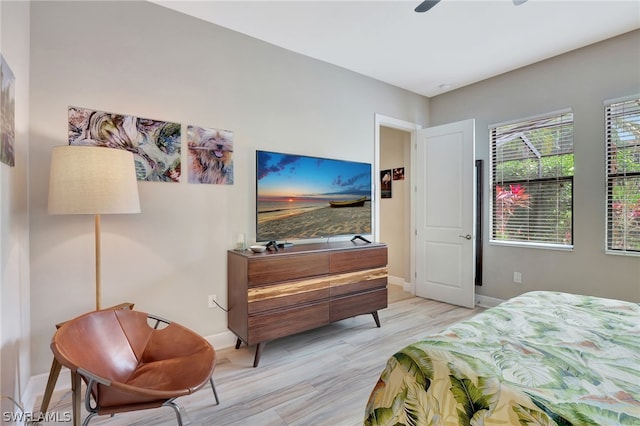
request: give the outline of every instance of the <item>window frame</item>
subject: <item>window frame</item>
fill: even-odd
[[[575,167],[575,154],[573,134],[573,128],[575,121],[575,115],[572,108],[569,107],[552,111],[531,116],[491,124],[488,126],[489,144],[489,188],[488,192],[489,196],[488,210],[489,220],[489,233],[488,244],[495,246],[515,247],[530,248],[563,251],[573,251],[574,247],[574,193],[575,172],[570,178],[572,186],[571,199],[571,244],[563,244],[509,240],[501,240],[493,238],[494,232],[494,188],[495,184],[494,179],[494,159],[492,130],[498,127],[530,121],[534,121],[561,115],[566,114],[572,114],[572,152],[574,160],[574,169]],[[527,181],[531,182],[538,182],[554,178],[541,178]]]
[[[603,125],[604,159],[605,176],[604,183],[605,196],[604,205],[604,246],[605,254],[620,256],[625,256],[640,257],[640,250],[629,250],[626,246],[622,249],[610,248],[611,231],[610,226],[610,211],[609,206],[612,201],[610,188],[611,180],[619,178],[618,173],[612,177],[609,172],[609,139],[608,135],[609,131],[609,117],[608,108],[614,104],[623,103],[636,100],[640,102],[640,93],[636,94],[614,99],[605,100],[603,103]],[[633,177],[640,176],[640,172],[632,172]]]

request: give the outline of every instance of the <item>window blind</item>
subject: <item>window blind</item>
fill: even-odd
[[[573,113],[565,111],[518,122],[490,127],[491,159],[491,240],[496,241],[507,241],[549,245],[571,246],[573,242],[573,232],[572,213],[574,160],[573,153]]]
[[[606,205],[607,211],[607,250],[625,254],[640,254],[640,98],[605,104],[606,173],[607,197]]]

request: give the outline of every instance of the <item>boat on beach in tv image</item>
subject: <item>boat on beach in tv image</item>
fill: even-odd
[[[372,231],[372,164],[366,163],[257,150],[256,155],[256,241],[283,241],[359,235],[370,235]]]
[[[347,207],[362,207],[367,200],[366,196],[360,198],[355,200],[337,201],[329,201],[330,207],[338,208]]]

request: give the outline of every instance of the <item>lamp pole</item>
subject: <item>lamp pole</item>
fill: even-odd
[[[95,269],[96,291],[95,298],[96,306],[96,310],[101,310],[101,227],[100,229],[101,219],[100,214],[96,214],[94,222],[95,228]]]

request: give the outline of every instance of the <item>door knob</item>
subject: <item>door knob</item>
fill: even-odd
[[[459,235],[460,238],[464,238],[468,240],[471,240],[472,238],[473,237],[469,234],[465,234],[467,235]]]

